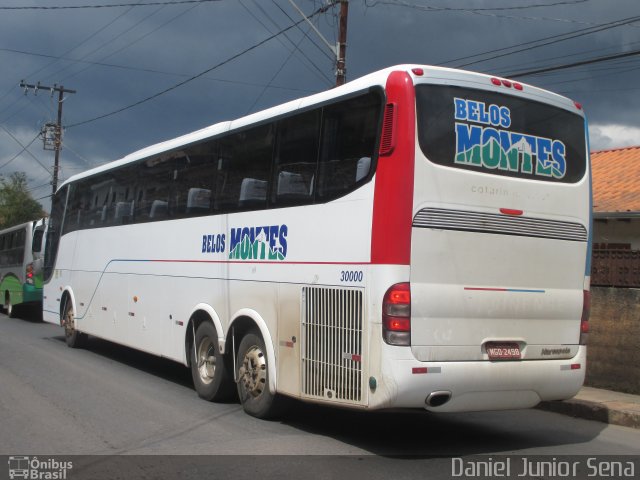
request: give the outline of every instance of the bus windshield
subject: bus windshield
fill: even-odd
[[[456,86],[430,85],[423,84],[416,87],[418,137],[421,149],[429,160],[440,165],[497,175],[563,183],[576,183],[584,177],[586,169],[586,154],[584,120],[581,116],[560,108],[531,100],[495,92]]]

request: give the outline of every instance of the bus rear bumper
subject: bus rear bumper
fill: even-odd
[[[578,393],[584,382],[586,363],[586,346],[580,346],[577,355],[570,359],[491,362],[486,361],[472,362],[421,362],[413,360],[397,360],[392,363],[392,386],[387,384],[385,390],[388,397],[383,401],[384,395],[370,395],[370,408],[423,408],[435,412],[453,412],[516,409],[532,407],[543,401],[569,399]],[[377,405],[376,397],[383,402]]]
[[[42,302],[43,296],[43,292],[42,288],[39,288],[35,286],[27,284],[23,284],[22,295],[23,293],[23,303],[35,303]]]

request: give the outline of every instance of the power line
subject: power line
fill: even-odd
[[[640,16],[634,16],[595,26],[577,30],[571,32],[550,36],[535,40],[497,49],[452,60],[443,63],[450,63],[458,61],[477,57],[521,47],[520,49],[467,63],[455,66],[460,68],[506,56],[542,47],[579,37],[629,24],[636,21],[640,20]],[[540,45],[533,45],[538,43]]]
[[[389,0],[385,1],[383,0],[375,1],[370,4],[365,0],[365,6],[374,7],[380,4],[399,6],[413,7],[426,10],[441,11],[461,11],[465,12],[488,11],[497,11],[520,10],[542,7],[546,7],[572,5],[589,2],[591,0],[565,0],[544,4],[534,4],[518,6],[502,7],[465,8],[457,7],[446,7],[423,5],[409,4],[406,2]]]
[[[584,65],[588,65],[601,62],[622,58],[638,55],[640,54],[640,50],[636,50],[634,51],[611,55],[593,58],[593,59],[586,60],[543,68],[533,70],[517,72],[515,73],[506,75],[511,78],[515,78],[542,73],[566,69]]]
[[[60,6],[8,6],[0,7],[0,10],[58,10],[81,9],[90,9],[113,8],[131,7],[167,5],[175,5],[199,3],[216,2],[223,1],[221,0],[172,0],[170,1],[162,1],[139,3],[100,4],[98,5],[78,5],[74,6],[70,5]]]
[[[1,128],[17,143],[24,149],[17,155],[8,162],[1,166],[0,169],[6,166],[18,156],[24,152],[31,156],[48,174],[52,173],[27,149],[35,140],[35,138],[25,147],[4,125],[0,125],[0,129]],[[38,138],[39,134],[35,137]]]
[[[315,73],[324,80],[331,84],[332,80],[324,73],[323,69],[318,66],[306,53],[299,49],[295,42],[287,34],[283,34],[284,38],[293,46],[293,50],[288,51],[296,51],[309,62],[310,66],[302,61],[303,65],[312,72]],[[269,33],[273,33],[271,29],[262,21],[240,0],[240,5]],[[260,11],[277,29],[281,28],[269,14],[256,0],[252,0],[253,3]],[[288,48],[284,41],[278,37],[278,40],[284,48]]]
[[[15,140],[22,148],[22,150],[12,157],[12,158],[2,165],[0,165],[0,169],[1,169],[7,166],[11,163],[30,147],[39,136],[39,133],[25,146],[20,142],[8,131],[4,125],[0,125],[0,129],[1,128],[11,136],[11,138]],[[50,173],[47,169],[47,173],[50,174]]]
[[[478,16],[522,20],[549,21],[587,25],[593,25],[592,23],[571,19],[563,18],[543,17],[508,15],[496,13],[491,13],[491,10],[510,9],[525,9],[537,7],[533,5],[518,7],[500,7],[481,9],[483,8],[462,8],[450,7],[432,6],[421,4],[414,4],[403,1],[377,1],[371,4],[365,0],[365,7],[370,8],[380,5],[386,5],[398,7],[411,8],[417,10],[431,12],[459,12]],[[575,3],[579,3],[587,0],[576,0]]]
[[[251,51],[256,49],[282,34],[294,28],[305,20],[303,19],[291,25],[253,45],[213,66],[183,81],[173,85],[155,94],[111,112],[66,126],[67,129],[90,123],[102,119],[109,117],[135,107],[161,96],[193,81],[218,68],[227,64]],[[309,18],[325,11],[325,7],[321,7],[306,18]]]
[[[94,54],[128,33],[139,25],[165,8],[165,6],[161,6],[134,23],[125,30],[117,34],[113,37],[82,56],[81,59],[87,58]],[[79,71],[68,75],[59,80],[64,81],[79,74],[92,67],[88,65]],[[116,51],[99,59],[102,61],[120,51],[125,49],[139,41],[137,40],[128,44]],[[49,77],[59,76],[60,73],[72,67],[68,65],[49,75]],[[189,10],[198,6],[199,5],[194,5]],[[126,11],[129,12],[133,7]]]
[[[55,59],[68,61],[95,66],[133,71],[178,77],[190,77],[190,74],[180,73],[154,69],[150,69],[124,65],[92,61],[61,56],[57,56],[46,54],[6,48],[0,48],[0,51],[24,55]],[[210,77],[205,77],[206,79],[218,82],[238,84],[254,87],[263,87],[266,85],[238,80],[228,80]],[[272,88],[286,90],[305,92],[309,92],[311,90],[291,87],[268,85]],[[11,107],[13,103],[0,112],[1,113]]]

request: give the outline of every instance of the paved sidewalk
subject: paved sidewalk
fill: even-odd
[[[640,395],[635,395],[588,387],[583,387],[574,398],[563,401],[542,402],[538,408],[577,417],[623,426],[640,429]]]

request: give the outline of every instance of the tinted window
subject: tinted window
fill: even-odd
[[[213,140],[203,144],[189,148],[182,157],[176,159],[175,164],[172,200],[174,218],[204,215],[212,213],[212,209],[214,197],[215,176],[217,164],[216,159],[217,145]]]
[[[135,170],[135,175],[138,181],[135,191],[135,222],[142,222],[163,220],[171,218],[172,212],[174,207],[171,203],[171,188],[174,175],[174,167],[173,156],[169,155],[164,157],[154,157],[146,160],[134,166]]]
[[[347,194],[370,179],[374,163],[383,97],[377,92],[362,95],[199,143],[163,153],[120,168],[79,180],[71,186],[63,233],[82,229],[131,224],[227,212],[265,209],[269,206],[286,206],[328,201]],[[61,234],[55,220],[53,230]]]
[[[267,124],[232,134],[221,139],[218,164],[217,181],[216,209],[222,211],[260,209],[266,207],[274,140],[274,124]]]
[[[565,110],[538,102],[493,92],[450,86],[428,85],[417,85],[418,136],[421,149],[430,161],[450,167],[472,170],[477,172],[536,180],[575,183],[585,175],[586,165],[584,121],[580,116]]]
[[[321,111],[315,110],[281,120],[278,126],[278,139],[274,162],[272,202],[277,205],[305,204],[313,201],[316,178]]]
[[[318,186],[318,197],[325,200],[342,196],[367,180],[373,164],[372,160],[375,154],[378,127],[380,119],[381,99],[379,95],[372,93],[325,107],[323,112],[321,152],[320,156]]]
[[[62,229],[62,225],[66,200],[68,187],[65,186],[55,194],[52,199],[52,203],[51,214],[48,221],[47,234],[47,238],[45,246],[45,253],[43,275],[45,281],[49,280],[53,272],[53,269],[57,255],[59,241]]]

